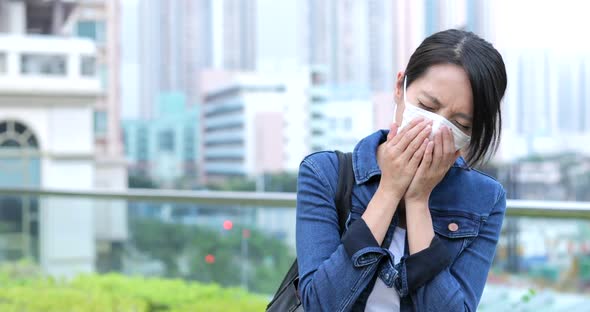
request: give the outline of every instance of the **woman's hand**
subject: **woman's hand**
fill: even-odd
[[[435,135],[434,140],[427,144],[422,160],[410,185],[404,197],[406,202],[427,202],[434,187],[441,181],[460,154],[460,151],[455,151],[454,144],[454,140],[450,129],[443,125],[440,132]]]
[[[432,121],[421,119],[417,119],[412,121],[409,125],[397,133],[397,125],[393,124],[387,137],[387,140],[379,150],[379,164],[382,174],[379,188],[384,192],[401,199],[415,175],[421,160],[427,148],[428,138],[431,132],[431,127]]]

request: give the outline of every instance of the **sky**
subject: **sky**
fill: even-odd
[[[492,21],[496,34],[496,40],[498,45],[512,49],[517,48],[524,48],[547,49],[558,51],[574,51],[586,53],[590,53],[590,17],[588,13],[590,9],[590,1],[578,0],[555,0],[551,1],[545,0],[538,1],[528,0],[515,1],[505,0],[498,0],[495,6],[497,19]]]

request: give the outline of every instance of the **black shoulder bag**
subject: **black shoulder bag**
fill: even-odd
[[[351,207],[351,195],[354,182],[354,176],[352,168],[352,154],[336,151],[339,160],[337,191],[335,195],[335,204],[337,209],[340,232],[341,236],[345,227],[345,223]],[[281,283],[271,302],[267,306],[266,312],[285,312],[304,311],[298,293],[298,288],[299,278],[297,261],[296,259]]]

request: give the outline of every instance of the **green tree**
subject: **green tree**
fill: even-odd
[[[167,277],[179,277],[178,260],[181,251],[185,249],[187,238],[186,226],[171,223],[167,223],[157,220],[145,219],[132,222],[131,226],[131,230],[133,234],[132,239],[134,245],[137,249],[153,258],[161,261],[165,265]]]
[[[158,184],[152,180],[149,176],[132,174],[128,176],[128,187],[131,188],[135,188],[154,189],[159,188]]]
[[[167,223],[157,220],[140,220],[132,223],[133,243],[136,248],[149,256],[162,262],[166,269],[166,277],[180,277],[205,282],[214,282],[226,286],[241,286],[243,275],[246,279],[248,289],[256,292],[269,294],[275,291],[294,258],[292,251],[285,243],[270,234],[237,226],[234,226],[231,230],[215,229],[209,227]],[[179,264],[182,258],[188,259],[188,273],[180,273]],[[207,261],[211,256],[215,257],[213,261]],[[244,237],[244,229],[247,233]]]

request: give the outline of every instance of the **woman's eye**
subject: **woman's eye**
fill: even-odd
[[[470,131],[471,129],[471,127],[469,126],[464,125],[460,123],[456,122],[457,125],[461,128],[466,131]]]
[[[434,109],[428,106],[427,106],[420,102],[418,102],[419,106],[420,106],[424,109],[430,111],[434,111]]]

